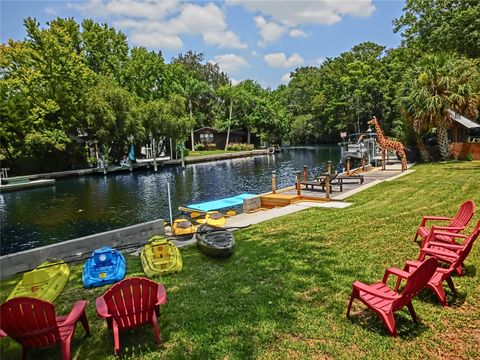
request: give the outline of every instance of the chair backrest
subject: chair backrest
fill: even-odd
[[[155,305],[157,301],[158,283],[145,278],[133,277],[124,280],[111,287],[103,296],[108,308],[109,312],[114,320],[120,328],[127,328],[151,322],[152,312],[155,311]]]
[[[475,227],[472,232],[467,239],[465,239],[464,243],[463,248],[459,253],[459,255],[456,261],[450,265],[450,269],[454,269],[461,265],[469,254],[473,246],[473,244],[479,235],[480,233],[480,221],[478,221]]]
[[[467,225],[470,220],[473,216],[475,211],[475,206],[473,201],[469,199],[462,203],[457,213],[450,223],[449,226],[454,227],[462,227]]]
[[[9,336],[14,339],[24,347],[33,348],[43,347],[52,345],[60,341],[60,336],[58,327],[56,321],[54,304],[38,299],[26,297],[17,297],[7,301],[0,306],[0,328]]]
[[[409,303],[427,284],[428,282],[434,274],[438,264],[438,260],[434,257],[430,257],[421,264],[417,269],[413,271],[408,279],[404,289],[400,292],[401,298],[397,300],[393,306],[397,309],[402,307]]]

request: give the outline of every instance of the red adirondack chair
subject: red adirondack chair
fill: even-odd
[[[64,360],[70,359],[70,343],[75,331],[77,321],[81,322],[87,335],[90,335],[89,326],[85,310],[88,301],[78,301],[74,305],[68,316],[55,316],[55,308],[53,304],[39,299],[26,297],[17,297],[7,301],[0,306],[0,336],[9,336],[18,342],[23,348],[23,358],[25,359],[28,351],[35,348],[39,348],[52,346],[60,342]]]
[[[453,248],[458,248],[457,257],[450,263],[448,268],[437,267],[436,271],[428,283],[428,285],[435,293],[443,306],[448,306],[446,299],[446,294],[442,284],[445,280],[454,294],[456,291],[451,275],[456,271],[458,267],[461,267],[465,259],[469,254],[475,241],[480,233],[480,221],[479,221],[470,236],[466,240],[462,248],[458,245],[444,244],[447,248],[455,247]],[[429,256],[430,257],[438,257],[442,260],[443,253],[437,249],[427,247],[426,249],[423,249],[423,257]],[[403,270],[411,274],[423,263],[420,261],[407,261]],[[399,278],[395,287],[395,291],[398,289],[401,279]],[[460,234],[453,234],[450,236],[457,236]]]
[[[166,292],[164,286],[148,279],[139,277],[128,278],[114,285],[102,296],[96,299],[96,309],[99,316],[106,319],[108,327],[113,330],[115,355],[119,355],[120,349],[120,345],[119,330],[136,327],[145,324],[152,324],[157,345],[160,345],[161,340],[157,320],[157,316],[159,312],[159,305],[166,303]]]
[[[415,242],[419,235],[422,239],[421,246],[423,247],[428,241],[435,240],[439,240],[445,242],[453,242],[452,238],[441,235],[432,236],[432,231],[435,230],[452,232],[457,233],[463,230],[473,216],[475,209],[475,205],[473,201],[469,199],[462,203],[457,213],[454,218],[439,216],[423,216],[421,225],[417,230],[414,240]],[[434,226],[430,229],[427,225],[427,221],[449,221],[448,226]]]
[[[390,335],[397,337],[396,322],[395,324],[394,312],[406,306],[410,313],[414,322],[419,323],[412,302],[413,297],[425,287],[437,268],[437,260],[433,257],[426,260],[411,273],[406,272],[398,269],[392,268],[387,269],[381,282],[368,285],[358,281],[354,282],[350,299],[348,304],[346,316],[348,319],[353,301],[356,297],[372,310],[381,316],[386,325]],[[386,284],[387,280],[390,275],[394,275],[408,279],[406,284],[401,292],[391,290]]]
[[[478,221],[472,233],[468,236],[461,234],[442,232],[438,232],[443,236],[453,238],[462,238],[466,240],[461,244],[454,244],[436,241],[429,241],[421,250],[418,259],[419,261],[423,261],[427,255],[435,256],[437,259],[445,263],[450,264],[457,263],[455,269],[458,275],[462,275],[463,273],[464,259],[458,262],[458,258],[462,256],[470,242],[473,244],[477,237],[480,230],[480,221]]]

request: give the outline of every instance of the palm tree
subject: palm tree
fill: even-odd
[[[440,53],[433,55],[425,55],[418,64],[406,71],[398,90],[396,102],[402,113],[412,124],[418,134],[436,127],[437,139],[442,160],[451,158],[448,136],[448,131],[451,126],[451,117],[448,111],[449,109],[467,116],[475,118],[478,113],[478,106],[480,102],[478,61],[464,58],[451,54]]]
[[[206,82],[198,80],[188,75],[183,84],[179,85],[178,89],[183,97],[184,96],[187,99],[190,118],[192,123],[191,134],[191,147],[192,151],[195,151],[194,138],[194,132],[195,123],[193,120],[193,103],[202,96],[211,92],[212,91],[210,87]]]

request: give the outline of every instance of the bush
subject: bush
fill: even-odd
[[[199,143],[195,144],[195,150],[198,151],[204,151],[205,149],[205,145],[202,143]]]
[[[232,143],[227,146],[227,150],[234,151],[250,151],[254,149],[254,145],[252,144],[234,143]]]
[[[471,153],[467,153],[465,157],[465,160],[468,161],[473,161],[473,155]]]

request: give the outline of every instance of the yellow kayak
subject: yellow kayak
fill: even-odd
[[[175,219],[172,228],[173,235],[177,236],[194,234],[196,231],[196,226],[192,224],[189,220],[185,219]]]
[[[226,221],[226,220],[223,214],[217,211],[211,211],[207,213],[205,217],[205,223],[208,225],[216,227],[221,227],[225,225]]]
[[[155,236],[150,239],[141,252],[141,261],[144,272],[149,278],[170,272],[179,272],[182,270],[183,264],[182,258],[179,249],[170,241],[160,236]]]
[[[62,260],[58,260],[54,260],[44,262],[35,269],[29,272],[24,273],[21,281],[17,285],[7,299],[23,296],[36,298],[47,301],[52,302],[56,299],[61,292],[68,281],[70,273],[68,265]]]

